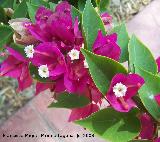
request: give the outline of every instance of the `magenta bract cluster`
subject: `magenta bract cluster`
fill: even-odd
[[[57,94],[66,91],[70,93],[74,93],[80,95],[84,95],[90,100],[90,104],[82,108],[77,108],[73,109],[70,116],[69,121],[73,121],[79,119],[84,118],[97,111],[101,108],[102,100],[104,98],[109,102],[109,106],[120,112],[127,112],[134,107],[136,107],[136,103],[134,102],[133,97],[144,83],[143,78],[136,74],[131,74],[127,75],[121,74],[116,74],[113,78],[111,82],[110,87],[108,91],[105,96],[100,92],[94,83],[89,73],[87,61],[85,59],[80,50],[85,47],[84,45],[84,41],[81,30],[79,27],[79,21],[78,17],[72,20],[71,10],[71,6],[66,2],[62,2],[57,5],[54,12],[44,7],[41,7],[37,10],[35,18],[35,23],[27,22],[29,21],[23,23],[24,27],[29,34],[34,37],[34,44],[31,46],[26,44],[25,46],[30,46],[26,51],[28,54],[27,58],[21,55],[20,53],[10,47],[7,47],[9,54],[8,58],[1,64],[0,72],[1,76],[7,76],[12,77],[17,79],[19,84],[18,90],[21,91],[32,85],[33,81],[32,77],[30,74],[29,68],[30,64],[36,67],[42,77],[51,81],[45,83],[37,81],[36,88],[36,95],[45,90],[49,89]],[[117,34],[115,33],[108,35],[103,35],[101,31],[99,30],[91,51],[95,54],[103,56],[108,57],[114,60],[119,61],[121,53],[121,49],[117,43]],[[101,15],[104,24],[107,29],[111,22],[112,18],[109,14],[105,13]],[[141,116],[141,121],[143,118]]]

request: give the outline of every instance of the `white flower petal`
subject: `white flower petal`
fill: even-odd
[[[71,60],[75,60],[79,59],[80,51],[76,50],[77,49],[73,49],[67,54],[70,56]]]
[[[123,84],[120,82],[121,83],[117,83],[113,88],[113,91],[116,97],[124,97],[125,96],[127,91],[127,87]]]
[[[38,71],[39,75],[43,78],[48,78],[49,76],[49,70],[47,66],[48,65],[41,65],[38,69]]]
[[[34,52],[34,46],[33,45],[30,45],[26,46],[24,50],[26,55],[26,57],[31,58],[33,58]]]

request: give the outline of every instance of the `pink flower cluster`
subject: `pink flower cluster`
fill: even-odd
[[[62,2],[57,5],[54,12],[44,7],[41,7],[37,10],[35,18],[35,23],[27,22],[23,23],[24,27],[30,35],[34,37],[34,41],[33,45],[24,45],[26,46],[24,50],[26,54],[26,57],[23,57],[20,53],[13,49],[9,47],[7,47],[9,54],[8,58],[1,64],[0,71],[0,76],[7,76],[12,77],[17,79],[19,84],[18,90],[22,91],[31,85],[33,81],[29,69],[30,63],[36,67],[40,77],[51,81],[47,83],[37,82],[36,89],[36,95],[45,90],[49,89],[54,92],[59,94],[60,93],[66,91],[70,93],[74,93],[80,95],[84,95],[90,100],[90,104],[89,104],[83,108],[79,108],[73,109],[70,116],[69,121],[73,121],[79,119],[84,118],[88,116],[92,113],[98,111],[104,97],[95,85],[89,73],[88,69],[88,65],[85,59],[80,50],[82,48],[84,48],[84,40],[81,32],[79,28],[79,23],[78,18],[72,19],[71,10],[71,6],[66,2]],[[132,98],[136,94],[138,90],[144,83],[143,78],[136,74],[131,74],[127,75],[121,74],[116,74],[113,78],[111,82],[110,88],[106,94],[105,98],[114,109],[121,112],[127,112],[136,105]],[[98,34],[92,48],[93,49],[93,53],[111,58],[117,61],[120,59],[121,49],[117,43],[117,34],[115,33],[108,35],[103,35],[101,31],[98,31]],[[104,23],[107,27],[112,17],[105,13],[101,15]]]

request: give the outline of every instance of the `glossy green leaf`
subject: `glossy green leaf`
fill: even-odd
[[[82,24],[84,32],[83,32],[85,39],[85,43],[88,50],[92,51],[92,47],[95,40],[97,36],[98,31],[101,30],[102,30],[103,34],[105,34],[105,28],[103,23],[100,17],[100,15],[98,15],[98,14],[95,10],[90,0],[87,0],[84,11],[83,12],[82,20]]]
[[[139,91],[139,95],[145,107],[152,116],[158,121],[160,121],[160,108],[156,102],[154,98],[154,96],[160,93],[160,77],[156,75],[154,75],[144,70],[139,67],[138,68],[137,66],[135,71],[145,79],[145,85],[143,85]]]
[[[49,105],[49,107],[64,108],[77,108],[86,106],[90,102],[88,98],[87,98],[83,95],[71,94],[64,92],[66,93],[63,93],[59,95],[58,96],[56,104],[55,102],[54,102]]]
[[[37,67],[32,64],[30,64],[29,67],[30,73],[33,79],[34,79],[39,82],[45,82],[43,83],[50,82],[54,82],[48,78],[43,78],[39,76],[38,71],[38,67]]]
[[[127,113],[123,113],[115,111],[113,108],[109,108],[101,110],[100,111],[95,113],[89,117],[83,120],[76,121],[76,124],[78,124],[86,128],[95,134],[99,136],[107,141],[112,142],[128,142],[128,141],[133,139],[134,138],[139,134],[140,128],[140,124],[139,120],[136,116],[139,111],[137,110],[139,109],[133,109],[129,112]]]
[[[129,58],[130,68],[133,73],[135,69],[135,66],[141,67],[141,68],[154,74],[158,73],[157,72],[157,65],[155,60],[149,49],[138,39],[137,38],[135,35],[133,35],[130,40],[129,45],[129,50],[128,48],[129,54]]]
[[[8,43],[11,39],[13,34],[12,29],[8,26],[4,25],[0,25],[0,38],[1,36],[0,41],[0,50],[2,50],[4,45]]]
[[[115,74],[119,73],[123,73],[126,74],[127,72],[125,68],[119,63],[114,60],[111,59],[103,56],[96,55],[84,49],[81,50],[86,59],[89,66],[89,70],[92,77],[96,85],[103,94],[106,94],[110,84],[110,82]]]
[[[23,18],[27,16],[27,7],[26,0],[23,0],[17,7],[15,10],[13,15],[12,18]]]
[[[100,8],[100,12],[106,12],[109,8],[111,0],[100,0],[99,6]]]
[[[29,16],[32,22],[36,21],[35,20],[35,16],[36,12],[39,7],[39,6],[34,5],[28,2],[27,3],[27,4]]]
[[[123,23],[119,25],[114,27],[112,31],[113,34],[114,32],[117,33],[118,37],[118,44],[121,48],[121,53],[120,62],[123,62],[128,61],[128,55],[129,57],[128,52],[128,47],[129,39],[130,39],[127,31],[125,23]]]

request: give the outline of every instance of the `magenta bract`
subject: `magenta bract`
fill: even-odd
[[[95,104],[90,104],[82,108],[76,108],[72,110],[70,115],[69,122],[72,121],[73,121],[86,118],[86,117],[99,110],[99,107]]]
[[[28,60],[23,57],[23,56],[13,49],[9,47],[6,49],[8,50],[10,54],[7,59],[3,62],[1,63],[0,72],[1,76],[8,76],[14,78],[18,80],[19,87],[18,87],[17,91],[22,91],[28,87],[31,86],[32,82],[32,79],[30,75],[29,68],[29,64]]]
[[[158,95],[154,96],[154,98],[158,105],[160,106],[160,94],[156,94]]]
[[[55,41],[53,42],[57,43],[59,49],[63,52],[69,51],[75,47],[80,48],[80,47],[82,44],[83,40],[81,32],[79,30],[78,23],[78,19],[76,18],[73,25],[72,21],[71,10],[71,6],[66,2],[60,2],[62,3],[58,4],[54,12],[43,7],[41,7],[37,10],[36,17],[36,22],[35,24],[31,24],[27,27],[28,29],[35,38],[42,42],[50,42]]]
[[[116,42],[117,42],[117,35],[115,34],[108,35],[104,36],[101,31],[99,31],[96,39],[93,46],[93,52],[99,55],[105,56],[111,58],[115,60],[119,60],[121,52],[121,50],[119,46],[118,46]]]
[[[138,75],[136,74],[131,74],[127,75],[121,74],[116,74],[113,78],[111,82],[111,84],[109,90],[106,95],[107,99],[113,108],[118,111],[123,112],[128,112],[131,108],[136,106],[136,105],[132,99],[133,96],[136,95],[136,94],[139,89],[144,83],[144,79]],[[114,89],[115,87],[115,92],[113,91]],[[120,94],[118,97],[118,93],[120,93]],[[117,97],[116,95],[117,92]]]
[[[148,114],[145,113],[140,116],[141,126],[141,131],[139,137],[141,137],[141,139],[152,139],[154,134],[155,127],[152,119]]]

